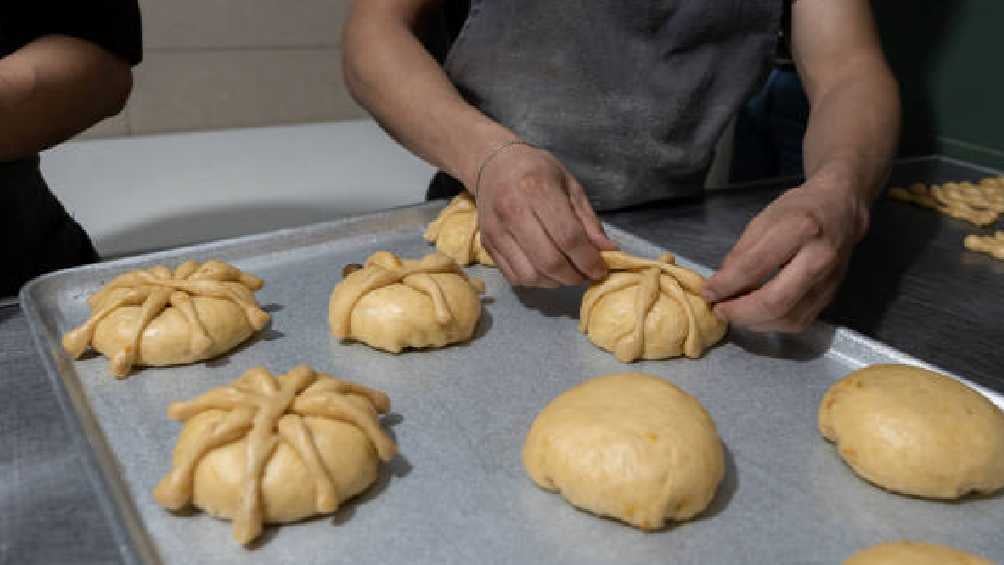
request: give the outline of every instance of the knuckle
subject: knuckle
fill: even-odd
[[[798,234],[807,239],[818,236],[822,230],[822,226],[816,217],[808,211],[800,211],[795,214],[793,221],[796,226],[796,230]]]

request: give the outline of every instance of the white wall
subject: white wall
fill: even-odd
[[[42,154],[42,169],[53,191],[90,234],[102,256],[107,257],[299,225],[421,201],[434,170],[399,146],[371,120],[352,121],[75,141],[57,147]]]

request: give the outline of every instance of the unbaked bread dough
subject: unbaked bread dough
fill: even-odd
[[[542,488],[558,492],[573,505],[602,516],[610,516],[642,529],[651,530],[663,527],[667,519],[682,521],[694,517],[709,505],[724,474],[724,451],[714,423],[700,403],[693,397],[665,380],[645,374],[627,373],[593,378],[559,395],[535,419],[524,444],[522,461],[531,479]]]
[[[329,322],[332,335],[343,340],[353,339],[396,354],[407,347],[416,348],[437,347],[468,340],[473,334],[481,314],[480,294],[484,292],[484,283],[479,279],[468,277],[453,259],[438,252],[417,260],[402,259],[391,253],[383,251],[373,254],[362,268],[348,274],[332,291],[329,306]]]
[[[996,222],[1000,214],[1004,212],[1004,183],[1000,177],[988,177],[975,184],[967,181],[957,182],[947,182],[942,185],[927,185],[923,183],[914,183],[907,188],[897,187],[890,188],[888,194],[889,198],[912,203],[919,206],[932,209],[956,219],[964,220],[979,226],[987,226]]]
[[[321,514],[332,514],[342,502],[366,490],[377,478],[379,462],[393,459],[398,447],[381,428],[378,415],[389,411],[390,402],[385,393],[327,375],[302,365],[277,378],[262,367],[249,370],[228,386],[213,389],[191,401],[172,403],[168,409],[169,418],[186,422],[174,449],[172,469],[154,489],[154,499],[165,508],[178,511],[191,504],[216,517],[233,520],[233,536],[239,543],[249,543],[259,536],[265,523],[286,523]]]
[[[985,236],[973,234],[968,236],[964,239],[964,245],[966,249],[973,251],[984,253],[1000,260],[1004,260],[1004,231],[998,230],[993,236],[989,235]]]
[[[426,229],[424,237],[427,241],[435,243],[438,250],[457,261],[461,265],[465,266],[475,263],[491,266],[496,265],[482,244],[474,198],[465,191],[454,198],[450,203]]]
[[[92,315],[86,322],[63,335],[63,348],[76,359],[90,346],[108,358],[111,373],[120,378],[127,376],[134,365],[161,366],[191,363],[221,355],[247,339],[256,331],[263,330],[270,316],[260,308],[253,293],[263,287],[262,280],[218,259],[201,263],[186,260],[173,271],[160,265],[119,275],[87,299]]]
[[[844,565],[994,565],[990,560],[943,545],[902,540],[901,541],[884,543],[867,548],[856,553],[844,562]]]
[[[831,386],[822,399],[818,416],[819,429],[825,438],[835,443],[840,455],[859,476],[890,491],[933,499],[956,499],[971,492],[990,493],[1004,487],[1004,413],[982,395],[953,379],[925,369],[906,365],[879,364],[855,371]]]
[[[597,346],[613,353],[618,360],[627,363],[640,359],[661,359],[683,355],[692,358],[700,357],[706,349],[721,340],[727,330],[727,324],[713,315],[708,304],[701,295],[705,279],[695,272],[675,264],[673,255],[667,253],[655,261],[632,256],[619,251],[603,251],[602,256],[610,270],[609,276],[589,287],[583,298],[580,312],[579,329]]]

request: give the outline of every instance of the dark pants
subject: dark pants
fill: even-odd
[[[98,256],[89,238],[79,224],[72,219],[48,188],[38,168],[38,156],[13,162],[0,162],[0,248],[0,296],[14,295],[25,282],[37,276],[51,271],[97,261]]]
[[[780,176],[804,176],[802,146],[810,109],[800,78],[794,68],[778,68],[772,71],[763,89],[741,108],[736,120],[733,159],[730,174],[730,182],[744,182]]]

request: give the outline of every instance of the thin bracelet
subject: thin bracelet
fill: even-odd
[[[536,145],[520,139],[514,139],[503,143],[494,148],[482,162],[479,167],[476,176],[476,181],[474,189],[474,196],[476,197],[479,191],[481,178],[484,170],[489,163],[499,154],[508,148],[519,145],[524,145],[533,148],[537,148]]]

